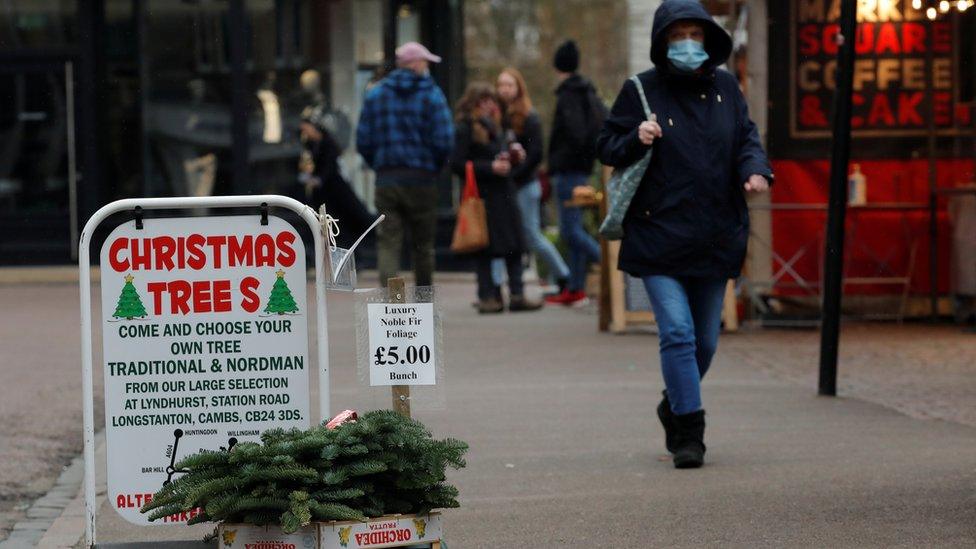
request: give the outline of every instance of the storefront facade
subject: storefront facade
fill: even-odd
[[[951,292],[952,227],[947,210],[952,200],[944,190],[968,186],[974,182],[974,40],[976,13],[951,11],[926,13],[926,3],[902,2],[859,2],[854,78],[852,164],[866,179],[866,200],[855,199],[849,208],[844,278],[846,294],[919,296],[918,305],[928,305],[927,297]],[[839,2],[824,0],[795,0],[769,3],[769,122],[768,145],[778,178],[772,194],[774,271],[780,274],[780,289],[787,293],[815,295],[819,288],[828,185],[832,106],[835,87]],[[906,303],[898,313],[912,313]]]
[[[423,41],[446,58],[433,74],[450,98],[459,95],[463,77],[463,51],[460,47],[461,2],[457,0],[14,0],[0,4],[0,161],[0,264],[57,263],[72,261],[79,226],[101,205],[122,197],[272,193],[294,194],[300,145],[297,129],[302,110],[310,103],[309,88],[300,86],[301,75],[312,69],[318,73],[320,97],[354,124],[366,84],[392,59],[395,46],[410,39]]]

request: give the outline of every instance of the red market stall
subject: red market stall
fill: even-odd
[[[976,26],[976,13],[945,13],[933,20],[909,1],[859,3],[854,73],[852,162],[866,178],[866,200],[850,204],[847,215],[843,291],[848,295],[927,297],[933,286],[931,272],[937,273],[935,288],[940,296],[950,292],[950,227],[947,212],[948,197],[939,190],[959,188],[973,181],[973,30]],[[768,146],[778,179],[772,193],[772,264],[775,296],[819,295],[827,209],[832,105],[836,84],[839,2],[830,0],[792,0],[769,3],[769,119]],[[932,254],[930,198],[935,195],[936,254]]]

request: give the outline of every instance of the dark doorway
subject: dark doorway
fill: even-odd
[[[77,202],[73,147],[74,103],[73,62],[69,60],[57,61],[41,61],[5,62],[0,65],[0,117],[0,256],[4,265],[45,262],[61,262],[70,255],[74,256],[72,243],[77,241]]]

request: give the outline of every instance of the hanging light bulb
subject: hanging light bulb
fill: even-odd
[[[917,10],[921,10],[922,4],[922,0],[912,0],[912,5],[913,9]]]
[[[966,0],[959,0],[957,3],[957,8],[960,12],[964,12],[968,9],[969,5],[968,1]]]
[[[938,13],[935,7],[930,7],[926,10],[926,14],[929,20],[935,20],[937,16]]]
[[[939,4],[939,10],[940,12],[945,13],[949,11],[951,7],[949,0],[941,0]]]

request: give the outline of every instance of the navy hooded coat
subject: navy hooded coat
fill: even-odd
[[[752,174],[762,175],[772,182],[772,172],[735,76],[716,67],[726,62],[732,51],[732,41],[696,0],[667,0],[655,11],[650,56],[656,67],[638,75],[664,136],[654,140],[652,159],[624,219],[618,268],[635,276],[662,275],[681,277],[734,278],[740,275],[750,228],[743,186]],[[638,126],[646,119],[635,84],[628,79],[621,90],[604,125],[597,146],[602,163],[617,168],[629,166],[643,156],[648,149],[638,139]],[[666,28],[678,20],[693,20],[704,25],[707,60],[699,72],[690,74],[677,71],[668,62]]]

